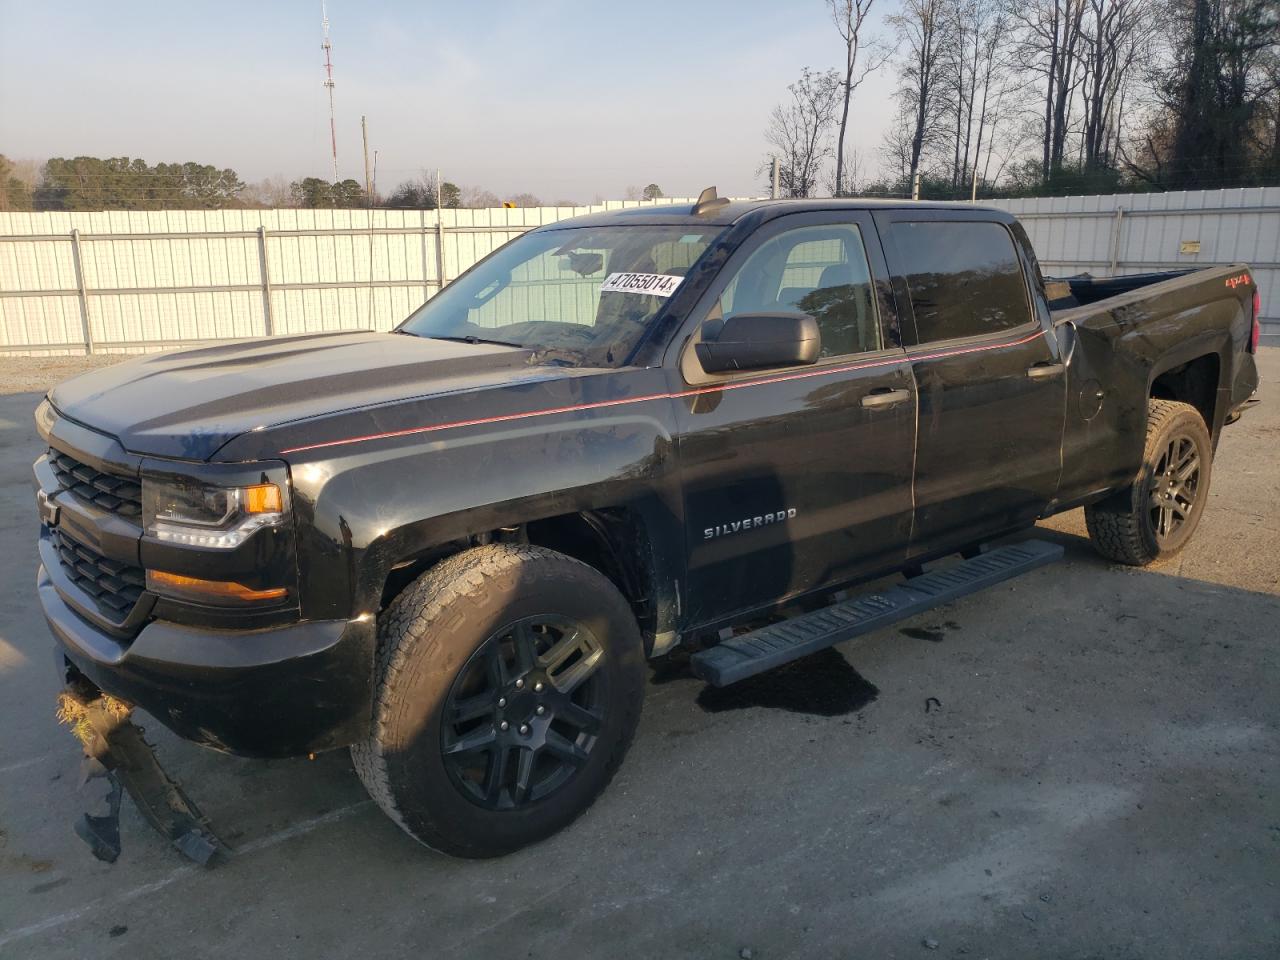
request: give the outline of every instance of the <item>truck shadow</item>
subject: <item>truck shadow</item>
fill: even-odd
[[[726,687],[704,686],[696,698],[697,705],[705,712],[713,713],[757,707],[825,717],[843,716],[859,711],[879,697],[879,689],[855,670],[838,649],[829,648]],[[651,682],[659,685],[674,682],[702,683],[693,674],[689,666],[689,652],[678,648],[654,666]]]

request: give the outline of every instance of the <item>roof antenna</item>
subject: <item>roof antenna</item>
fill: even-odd
[[[729,199],[718,197],[716,187],[710,186],[701,192],[692,209],[692,214],[696,216],[712,212],[730,203]]]

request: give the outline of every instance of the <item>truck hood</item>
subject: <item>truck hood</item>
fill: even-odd
[[[396,334],[346,333],[272,338],[145,356],[88,373],[58,385],[50,393],[50,402],[62,414],[90,428],[116,437],[126,449],[137,454],[205,461],[230,440],[246,432],[349,409],[527,379],[540,380],[557,376],[557,367],[529,366],[530,351],[496,345],[457,343]]]

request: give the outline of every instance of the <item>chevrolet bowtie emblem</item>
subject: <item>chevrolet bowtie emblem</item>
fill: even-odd
[[[40,519],[43,524],[50,527],[56,526],[58,521],[60,506],[53,502],[44,490],[39,490],[36,495],[37,507]]]

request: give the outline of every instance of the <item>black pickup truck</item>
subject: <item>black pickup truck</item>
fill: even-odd
[[[1203,512],[1217,438],[1257,392],[1258,295],[1247,265],[1115,279],[1044,280],[1025,232],[1009,213],[970,205],[826,200],[731,203],[708,193],[696,206],[639,208],[557,222],[522,234],[447,286],[391,333],[334,333],[273,338],[142,357],[59,384],[35,413],[49,450],[34,466],[41,519],[39,593],[67,683],[145,710],[186,739],[229,753],[275,758],[348,747],[367,790],[398,824],[425,845],[460,856],[496,856],[551,834],[582,813],[617,770],[638,723],[649,658],[690,643],[707,679],[723,683],[841,637],[831,596],[853,584],[958,555],[981,559],[980,545],[1082,504],[1098,551],[1115,562],[1146,565],[1183,547]],[[780,611],[808,630],[794,650],[776,624]],[[773,635],[752,647],[747,627],[773,617]]]

